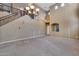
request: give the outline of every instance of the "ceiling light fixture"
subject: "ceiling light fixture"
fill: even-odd
[[[27,7],[26,6],[26,10],[29,10],[31,8]]]
[[[34,5],[30,5],[30,8],[33,9],[36,7]]]
[[[36,8],[36,11],[39,12],[39,8]]]
[[[29,14],[31,14],[31,11],[28,11]]]
[[[34,18],[35,17],[38,15],[39,15],[39,11],[40,9],[31,4],[32,5],[30,5],[25,8],[27,13],[25,14],[29,15],[33,20]]]
[[[62,2],[61,7],[65,6],[64,2],[63,4]]]

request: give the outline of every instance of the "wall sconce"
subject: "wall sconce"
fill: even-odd
[[[37,8],[33,5],[29,5],[31,6],[28,6],[24,9],[26,9],[26,14],[29,15],[33,20],[35,17],[35,16],[39,15],[39,8]]]
[[[50,12],[48,12],[48,15],[50,15]]]

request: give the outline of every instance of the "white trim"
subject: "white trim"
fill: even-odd
[[[2,42],[0,43],[0,47],[2,47],[2,46],[12,42],[20,41],[23,40],[32,39],[45,36],[46,35],[36,35],[38,36],[33,36],[25,38],[24,38],[13,40]]]

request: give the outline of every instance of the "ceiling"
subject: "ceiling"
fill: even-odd
[[[33,3],[36,5],[43,9],[43,10],[48,11],[50,6],[56,4],[54,3]],[[16,7],[26,7],[27,3],[16,3],[13,5],[16,5]],[[8,5],[10,4],[6,3],[4,3]],[[28,4],[30,4],[29,2]]]
[[[46,11],[48,11],[50,6],[54,5],[56,3],[36,3],[36,5],[37,5]]]

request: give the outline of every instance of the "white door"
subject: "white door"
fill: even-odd
[[[51,34],[50,33],[50,26],[48,24],[47,29],[47,35]]]

